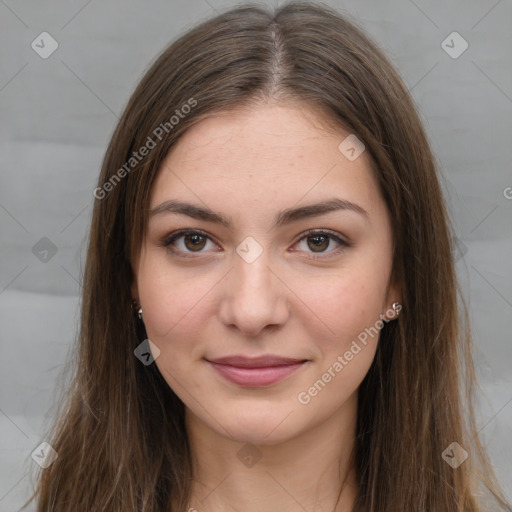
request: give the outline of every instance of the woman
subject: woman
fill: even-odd
[[[97,189],[84,278],[81,327],[73,385],[48,442],[59,456],[39,475],[38,511],[242,511],[473,512],[485,509],[484,499],[493,498],[492,510],[512,510],[501,494],[476,431],[469,395],[473,381],[469,330],[460,323],[448,222],[432,154],[407,89],[382,52],[360,30],[331,9],[293,2],[271,13],[255,5],[235,8],[194,28],[171,45],[144,76],[130,100],[108,147]]]

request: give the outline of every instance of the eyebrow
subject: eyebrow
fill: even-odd
[[[318,216],[335,211],[343,210],[356,212],[368,220],[368,213],[360,206],[349,201],[337,198],[333,198],[328,200],[295,208],[291,208],[280,211],[275,218],[275,226],[279,227],[299,220]],[[162,203],[149,211],[149,219],[157,215],[168,214],[180,214],[188,216],[195,219],[218,224],[230,229],[232,225],[232,221],[227,217],[220,213],[215,212],[208,208],[177,200],[169,200]]]

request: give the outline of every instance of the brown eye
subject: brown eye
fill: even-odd
[[[206,243],[206,239],[202,235],[196,234],[190,234],[184,236],[184,243],[186,248],[194,251],[203,249]]]
[[[353,245],[340,237],[336,232],[332,232],[329,230],[311,230],[303,234],[305,235],[297,242],[297,244],[299,251],[310,255],[309,258],[318,259],[337,255],[346,249]],[[300,244],[304,244],[302,249],[300,248]]]
[[[315,252],[322,252],[329,247],[330,237],[323,235],[315,235],[307,238],[308,242],[308,247],[312,249],[314,253]],[[310,240],[313,243],[309,243]]]
[[[171,234],[166,237],[161,241],[160,245],[167,248],[172,252],[185,257],[192,257],[193,253],[201,254],[209,242],[215,246],[213,242],[207,234],[197,230],[185,229]]]

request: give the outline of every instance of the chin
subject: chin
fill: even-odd
[[[226,428],[219,430],[219,424],[209,425],[223,435],[228,435],[231,440],[242,443],[248,443],[258,445],[274,445],[285,441],[293,437],[298,434],[298,427],[297,422],[290,422],[286,420],[288,413],[284,414],[282,409],[272,412],[267,411],[264,415],[257,411],[250,413],[246,410],[244,413],[234,416],[232,409],[226,413],[230,416],[219,422]]]

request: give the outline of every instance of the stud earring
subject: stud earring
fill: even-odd
[[[142,307],[138,306],[138,305],[137,301],[133,300],[132,303],[132,308],[135,312],[136,309],[139,319],[142,320]],[[137,307],[139,308],[137,311]]]
[[[381,318],[386,324],[392,321],[397,319],[402,308],[402,305],[398,302],[393,302],[391,308],[387,310],[385,314],[381,315]]]

